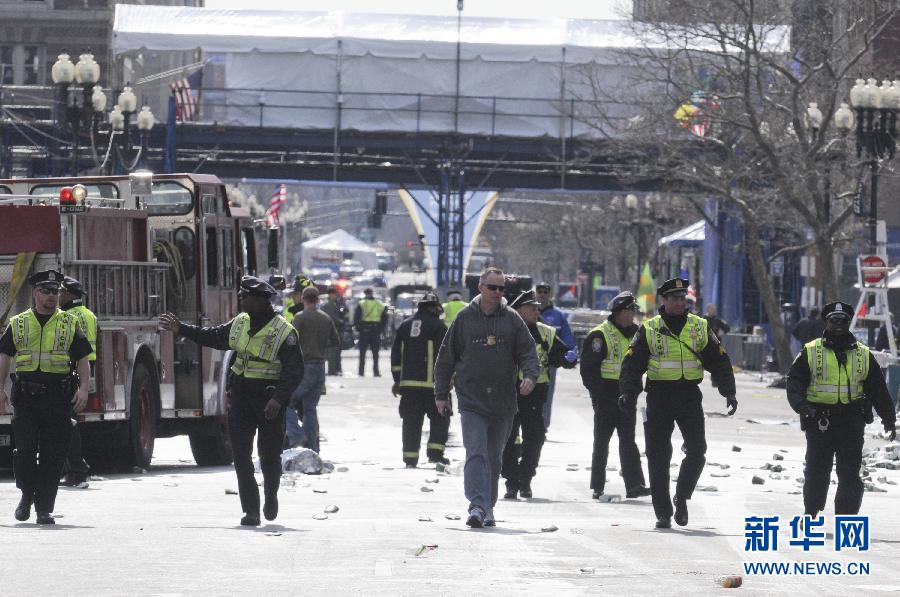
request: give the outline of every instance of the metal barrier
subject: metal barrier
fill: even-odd
[[[153,319],[166,310],[166,277],[171,266],[165,263],[145,262],[72,261],[64,264],[64,272],[81,281],[87,295],[89,308],[100,318],[113,319],[144,320]]]

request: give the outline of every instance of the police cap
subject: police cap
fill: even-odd
[[[271,299],[277,296],[277,291],[269,284],[253,276],[244,276],[241,281],[239,293],[245,295],[256,296]]]
[[[284,276],[279,274],[274,274],[269,276],[268,283],[273,289],[278,290],[284,290],[286,287],[286,282]]]
[[[64,276],[61,272],[51,269],[40,271],[35,273],[28,278],[28,282],[33,286],[52,286],[59,287],[63,281]]]
[[[621,310],[628,309],[637,309],[636,300],[633,294],[628,291],[624,291],[615,296],[607,305],[608,310],[614,313]]]
[[[674,278],[667,280],[657,288],[657,294],[661,296],[665,296],[676,293],[680,293],[681,296],[686,296],[690,283],[688,279],[678,278]]]
[[[78,297],[82,297],[84,293],[83,287],[80,281],[69,276],[64,276],[62,284],[62,288],[72,294]]]
[[[535,291],[533,290],[528,290],[522,292],[509,303],[509,306],[516,309],[527,305],[540,305],[540,302],[536,300]]]
[[[849,320],[853,318],[853,308],[849,303],[839,302],[833,302],[825,305],[822,311],[822,319],[825,320],[834,317],[834,318],[843,317]]]
[[[538,290],[545,290],[549,291],[551,290],[551,286],[549,283],[545,282],[541,282],[537,284],[536,283],[535,289]]]

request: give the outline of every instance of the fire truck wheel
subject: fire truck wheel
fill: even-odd
[[[233,460],[231,443],[224,425],[216,425],[216,430],[214,434],[193,434],[189,436],[191,451],[198,466],[219,466],[231,464]]]
[[[132,459],[132,465],[144,469],[149,467],[153,453],[159,408],[158,390],[153,377],[147,367],[142,363],[138,363],[135,367],[132,379],[131,402],[131,412],[129,424],[129,455]]]

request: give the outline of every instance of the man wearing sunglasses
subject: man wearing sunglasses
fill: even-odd
[[[78,325],[76,317],[58,308],[59,289],[64,276],[54,269],[34,273],[28,280],[32,287],[33,307],[13,317],[0,340],[0,402],[12,405],[15,444],[14,463],[16,484],[23,494],[15,511],[15,518],[20,521],[28,521],[34,504],[37,523],[43,525],[55,524],[53,513],[60,477],[71,437],[71,409],[80,412],[87,404],[90,369],[88,357],[92,352],[92,347]],[[11,398],[7,398],[3,388],[13,360],[16,367]],[[71,370],[73,362],[77,368],[79,384],[76,389],[72,382]]]
[[[524,321],[504,300],[505,276],[498,268],[489,268],[480,276],[479,293],[457,316],[443,339],[435,367],[435,399],[438,412],[448,416],[451,412],[450,393],[451,377],[458,397],[464,447],[466,451],[464,474],[465,495],[469,502],[467,525],[471,527],[496,526],[493,509],[497,501],[503,449],[509,436],[517,409],[517,392],[525,397],[533,391],[540,369],[535,342]],[[520,369],[522,373],[521,382],[517,380]]]

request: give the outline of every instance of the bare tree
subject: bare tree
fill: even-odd
[[[877,0],[828,0],[792,3],[760,2],[753,0],[681,0],[677,22],[634,22],[633,31],[638,48],[622,51],[618,58],[631,74],[632,82],[610,90],[599,84],[602,79],[595,66],[582,72],[594,101],[590,110],[580,116],[605,135],[604,148],[632,158],[625,179],[658,182],[673,189],[712,196],[739,213],[745,228],[745,246],[752,275],[774,333],[778,361],[783,371],[790,365],[792,355],[768,265],[761,239],[765,230],[775,230],[779,243],[788,250],[813,249],[817,255],[815,284],[829,301],[838,298],[835,247],[861,235],[850,223],[851,197],[856,191],[858,164],[850,164],[844,137],[835,134],[833,118],[873,41],[898,14],[894,4]],[[816,102],[823,116],[820,123],[806,117],[809,102]],[[786,5],[805,8],[792,14],[783,12]]]

